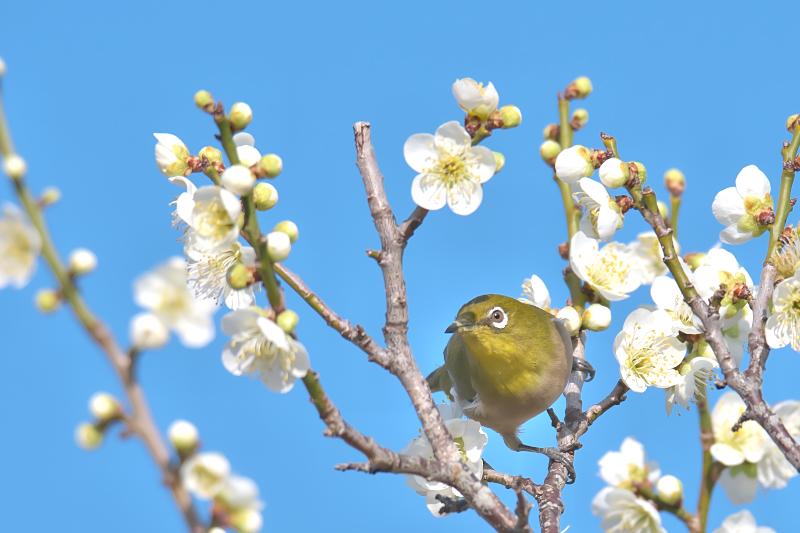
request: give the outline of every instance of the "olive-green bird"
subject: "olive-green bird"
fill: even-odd
[[[458,402],[467,416],[496,431],[502,436],[506,445],[513,450],[543,453],[551,459],[564,463],[574,480],[575,473],[570,460],[556,448],[537,448],[523,444],[518,437],[520,425],[548,409],[564,391],[573,368],[572,345],[570,336],[561,321],[542,309],[502,295],[490,294],[477,297],[461,307],[454,322],[445,331],[453,334],[444,351],[445,364],[426,377],[432,391],[443,391],[448,394],[453,388]],[[575,366],[593,376],[594,371],[588,363],[581,361]]]

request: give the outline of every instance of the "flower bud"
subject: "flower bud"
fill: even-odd
[[[680,197],[684,191],[686,186],[684,174],[677,169],[671,169],[664,173],[664,183],[665,187],[673,197]]]
[[[789,117],[786,122],[786,128],[788,132],[794,134],[797,128],[800,123],[800,114],[796,114]]]
[[[169,338],[169,332],[165,324],[158,317],[151,313],[144,312],[136,315],[132,318],[129,327],[130,342],[135,349],[152,349],[159,348],[165,345]]]
[[[97,258],[95,254],[89,250],[84,248],[78,248],[71,252],[69,259],[70,271],[72,275],[83,275],[91,272],[97,267]]]
[[[587,109],[576,109],[573,114],[570,124],[571,128],[575,131],[582,129],[587,123],[589,118]]]
[[[279,262],[284,260],[289,256],[291,249],[291,241],[288,234],[280,232],[274,231],[267,235],[267,252],[269,259],[273,262]]]
[[[494,156],[496,165],[495,174],[498,174],[503,168],[505,164],[505,158],[503,154],[499,152],[492,152]]]
[[[231,124],[236,131],[242,130],[248,126],[252,119],[252,111],[249,105],[245,103],[240,102],[235,104],[231,107],[229,121],[230,119]]]
[[[282,311],[277,317],[276,322],[287,334],[293,333],[296,328],[298,324],[299,320],[299,316],[295,312],[290,310]]]
[[[657,483],[657,489],[659,498],[669,505],[678,505],[681,501],[683,497],[683,486],[681,481],[673,475],[667,475],[660,478]]]
[[[1,56],[0,59],[0,78],[2,78],[5,74],[7,69],[6,68],[6,64],[2,58]]]
[[[180,452],[188,452],[189,455],[196,449],[199,438],[198,430],[192,423],[185,420],[176,420],[168,427],[168,437],[174,448]]]
[[[199,151],[198,156],[199,157],[205,156],[211,163],[216,163],[220,164],[223,163],[223,160],[221,151],[211,146],[207,146]]]
[[[543,131],[543,135],[545,140],[560,141],[560,126],[556,124],[551,123],[545,127]]]
[[[692,252],[687,254],[683,258],[684,262],[694,271],[701,266],[708,264],[708,256],[706,253],[698,252]]]
[[[597,332],[606,330],[610,325],[612,316],[609,308],[600,304],[591,304],[584,312],[582,321],[583,327],[589,330]]]
[[[275,178],[282,172],[282,160],[277,154],[267,154],[261,158],[258,164],[258,173],[260,177]]]
[[[545,163],[552,167],[555,165],[556,160],[558,156],[561,152],[561,147],[559,143],[553,140],[546,140],[540,147],[540,154]]]
[[[260,211],[265,211],[270,209],[276,205],[278,201],[278,193],[275,187],[270,184],[261,182],[257,184],[253,190],[253,197],[256,205],[256,209]]]
[[[213,112],[215,108],[215,103],[213,98],[211,94],[204,90],[200,90],[195,94],[194,99],[196,105],[200,109],[209,113]]]
[[[582,178],[592,177],[595,169],[592,158],[592,151],[580,145],[575,145],[560,152],[556,159],[555,166],[556,174],[564,183],[571,184]]]
[[[250,193],[253,189],[256,180],[249,168],[241,165],[233,165],[223,171],[220,181],[221,185],[229,191],[240,196],[244,196]]]
[[[628,164],[615,157],[612,157],[603,162],[599,169],[599,174],[600,180],[604,186],[612,189],[622,187],[629,178],[628,169]]]
[[[576,336],[580,330],[581,324],[581,317],[575,308],[570,306],[566,306],[559,310],[556,317],[563,320],[562,322],[570,336]]]
[[[225,533],[227,532],[223,529],[215,526],[208,530],[208,533]]]
[[[59,189],[55,187],[46,187],[42,193],[40,198],[39,203],[41,207],[47,207],[52,205],[58,202],[61,198],[61,193]]]
[[[252,276],[249,268],[242,263],[238,262],[229,268],[226,274],[226,279],[229,286],[235,290],[241,290],[246,288],[252,281]]]
[[[593,88],[590,79],[586,77],[579,77],[566,87],[564,97],[569,100],[576,99],[584,99],[592,92]]]
[[[109,394],[104,392],[97,392],[89,399],[89,412],[100,422],[108,422],[119,417],[122,413],[122,409],[116,398]]]
[[[639,186],[643,186],[647,179],[647,175],[645,167],[643,164],[636,162],[629,162],[628,165],[629,173],[631,177],[636,176],[639,181]]]
[[[298,240],[299,236],[299,232],[297,227],[295,223],[289,220],[278,223],[273,229],[273,231],[278,232],[284,233],[288,235],[292,244]]]
[[[513,105],[508,105],[502,107],[498,110],[502,124],[501,129],[508,129],[518,127],[521,123],[522,118],[520,109]]]
[[[659,213],[665,222],[666,223],[668,223],[669,217],[668,207],[667,207],[666,203],[662,202],[663,201],[658,201],[657,204]]]
[[[36,292],[35,300],[37,307],[42,313],[51,313],[57,310],[63,301],[59,292],[51,289],[43,289]]]
[[[27,173],[27,165],[23,158],[16,154],[12,154],[3,159],[3,170],[9,177],[15,180],[21,179]]]
[[[78,445],[82,448],[88,450],[96,449],[102,443],[103,437],[103,433],[93,424],[86,422],[78,425],[75,432],[75,438]]]
[[[234,511],[230,518],[232,526],[240,533],[258,533],[263,528],[263,519],[259,510],[252,508],[244,508]]]

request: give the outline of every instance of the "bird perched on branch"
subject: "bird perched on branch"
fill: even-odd
[[[539,308],[502,295],[489,294],[475,298],[461,307],[454,322],[445,331],[453,334],[444,351],[445,364],[426,377],[432,391],[443,391],[449,395],[452,388],[458,402],[467,416],[496,431],[502,436],[506,445],[514,451],[528,451],[546,454],[551,459],[565,464],[572,480],[576,477],[570,458],[553,447],[539,448],[523,444],[518,435],[520,425],[548,409],[564,391],[573,368],[587,372],[593,377],[595,371],[586,361],[576,359],[573,367],[573,351],[571,338],[561,320]]]

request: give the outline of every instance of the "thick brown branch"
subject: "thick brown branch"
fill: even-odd
[[[750,303],[753,313],[753,326],[748,338],[748,348],[750,355],[749,369],[745,372],[746,376],[755,380],[760,384],[762,379],[770,349],[766,342],[765,331],[765,325],[768,315],[768,304],[772,297],[777,270],[773,264],[767,262],[762,269],[759,292],[756,297]]]

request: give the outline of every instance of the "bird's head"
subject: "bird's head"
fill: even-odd
[[[515,331],[528,328],[537,311],[544,312],[539,309],[506,296],[494,294],[489,294],[477,297],[462,306],[458,313],[455,321],[444,332],[449,333],[459,333],[463,336],[484,336],[488,334],[506,336],[511,337]]]

